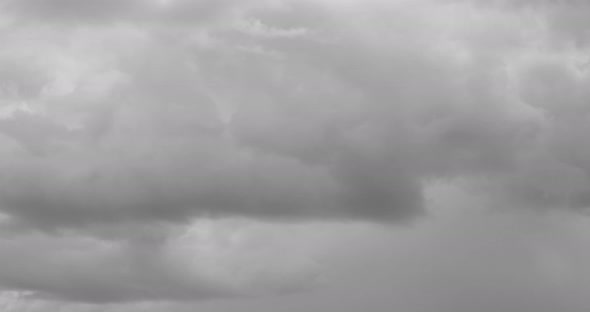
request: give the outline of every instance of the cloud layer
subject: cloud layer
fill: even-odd
[[[296,241],[285,248],[265,237],[261,253],[250,254],[247,231],[245,241],[204,250],[179,245],[187,239],[179,234],[186,228],[206,228],[202,220],[247,218],[267,222],[364,221],[401,224],[425,213],[425,189],[433,183],[455,181],[501,208],[517,209],[585,211],[590,204],[590,151],[586,146],[589,90],[587,29],[585,2],[440,0],[398,1],[218,1],[152,0],[138,1],[6,0],[1,2],[0,33],[4,48],[0,52],[0,229],[9,236],[0,243],[0,282],[5,288],[31,291],[40,296],[73,301],[106,302],[153,300],[186,300],[240,294],[252,284],[263,289],[297,288],[313,278],[313,257],[296,258]],[[221,270],[185,261],[187,249],[206,261],[225,264]],[[200,234],[189,246],[206,246],[217,237]],[[233,231],[220,221],[221,237]],[[276,253],[294,256],[274,259]],[[70,279],[59,283],[67,271]],[[183,270],[197,270],[186,277]]]

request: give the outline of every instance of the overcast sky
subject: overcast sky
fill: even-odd
[[[590,143],[590,1],[579,0],[0,0],[0,312],[161,312],[583,312],[590,310]]]

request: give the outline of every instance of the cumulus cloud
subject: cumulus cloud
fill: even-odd
[[[588,113],[587,33],[581,32],[586,4],[574,1],[498,1],[494,2],[434,0],[408,1],[153,1],[26,0],[1,2],[0,33],[4,47],[0,53],[0,202],[2,231],[10,235],[1,245],[0,283],[8,289],[30,290],[39,295],[65,300],[102,302],[206,298],[239,293],[253,285],[272,289],[296,287],[309,278],[312,259],[295,257],[296,243],[288,242],[288,249],[268,238],[261,239],[268,250],[252,254],[248,243],[222,243],[218,250],[216,235],[189,241],[177,231],[197,219],[244,218],[273,222],[312,221],[364,221],[401,224],[424,213],[426,186],[439,181],[462,181],[462,187],[488,198],[497,206],[584,211],[590,203],[589,152],[584,143]],[[190,271],[194,264],[187,252],[226,268],[199,267],[187,277],[175,267]],[[233,233],[221,220],[222,233]],[[67,270],[69,280],[58,282]],[[208,226],[196,221],[197,230]]]
[[[38,70],[51,77],[35,98],[24,103],[13,103],[14,111],[1,122],[5,139],[21,145],[5,158],[2,204],[12,215],[35,224],[61,226],[142,218],[180,220],[205,214],[289,218],[401,218],[413,215],[420,210],[420,183],[406,155],[409,143],[404,125],[388,125],[388,119],[397,109],[384,107],[379,99],[369,100],[366,90],[350,90],[352,82],[337,78],[337,74],[300,63],[306,60],[251,41],[262,39],[243,31],[243,23],[233,29],[221,30],[239,38],[229,40],[219,35],[221,42],[191,42],[191,35],[206,36],[217,27],[204,33],[156,33],[133,28],[113,35],[111,29],[84,30],[80,33],[52,34],[72,46],[66,49],[40,38],[40,46],[50,45],[56,55],[32,55],[30,62],[44,61]],[[292,38],[295,44],[317,49],[312,39]],[[113,41],[114,51],[100,52],[92,49]],[[392,110],[383,119],[372,122],[382,110]],[[253,47],[278,53],[278,60]],[[13,49],[20,44],[32,44],[16,37]],[[93,36],[100,44],[84,39]],[[391,146],[382,144],[384,140],[392,140]],[[233,43],[244,39],[244,44]],[[363,107],[368,100],[370,108]]]

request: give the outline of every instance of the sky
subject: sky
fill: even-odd
[[[8,312],[255,312],[525,312],[588,312],[590,281],[590,144],[590,2],[581,0],[4,0],[0,4],[0,310]]]

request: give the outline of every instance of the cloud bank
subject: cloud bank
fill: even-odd
[[[278,253],[294,254],[263,238],[268,250],[249,255],[247,240],[204,251],[193,250],[200,259],[220,254],[213,262],[229,261],[221,271],[197,264],[197,272],[186,277],[176,266],[189,270],[195,265],[177,259],[189,256],[166,248],[189,250],[179,233],[188,228],[202,228],[201,220],[246,218],[267,222],[327,222],[354,221],[402,224],[425,213],[427,185],[453,180],[503,209],[559,210],[584,212],[590,204],[590,152],[584,143],[588,125],[588,52],[585,2],[421,0],[417,1],[246,1],[130,0],[126,1],[6,0],[1,2],[0,33],[4,47],[0,53],[0,228],[7,236],[0,245],[0,285],[66,301],[107,302],[154,300],[188,300],[240,294],[252,284],[271,289],[296,288],[310,278],[311,258],[268,260]],[[215,236],[191,242],[199,246],[215,240]],[[222,233],[232,233],[221,220]],[[71,279],[60,283],[66,272]]]

